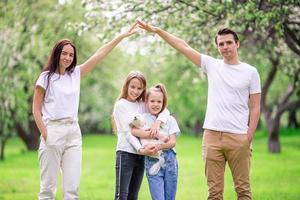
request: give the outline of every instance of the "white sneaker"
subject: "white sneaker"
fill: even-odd
[[[149,175],[157,175],[160,169],[164,164],[165,163],[165,159],[164,158],[160,156],[158,161],[155,163],[153,165],[149,170]]]

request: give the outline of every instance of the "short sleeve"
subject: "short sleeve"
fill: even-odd
[[[129,113],[125,106],[126,105],[121,104],[119,100],[115,105],[114,107],[113,114],[114,119],[116,123],[118,132],[126,132],[130,131],[129,125],[130,121],[130,118]]]
[[[177,122],[173,116],[170,116],[169,120],[168,124],[169,122],[169,128],[168,133],[169,135],[173,134],[177,134],[175,135],[178,136],[180,135],[180,130],[178,125]]]
[[[48,75],[47,77],[48,73],[46,72],[42,72],[39,76],[37,80],[35,85],[38,86],[39,86],[46,90],[48,83],[48,78],[47,80]]]
[[[73,73],[75,73],[76,79],[79,80],[80,80],[81,70],[80,71],[80,66],[76,66]]]
[[[251,77],[250,86],[250,94],[261,93],[261,90],[260,79],[258,71],[255,69],[252,73]]]
[[[214,66],[217,61],[218,60],[210,56],[203,54],[201,54],[201,70],[205,73],[209,73],[210,68],[209,70],[209,68],[212,66]]]
[[[162,122],[162,123],[166,123],[167,119],[169,118],[170,114],[169,110],[166,108],[158,115],[157,121],[158,120]]]

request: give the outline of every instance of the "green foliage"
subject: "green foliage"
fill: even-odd
[[[263,132],[258,132],[254,138],[251,167],[251,179],[253,198],[258,200],[277,199],[288,200],[300,198],[299,188],[300,180],[300,169],[299,165],[300,159],[300,144],[299,130],[295,129],[283,130],[282,138],[283,150],[282,154],[271,155],[267,151],[265,143],[267,142],[267,133]],[[115,152],[116,138],[112,136],[87,135],[83,139],[83,161],[80,192],[80,199],[89,200],[102,200],[113,199],[115,182]],[[7,151],[8,157],[6,162],[0,162],[0,199],[11,200],[27,200],[36,199],[39,189],[39,170],[38,165],[37,152],[28,152],[22,153],[21,150],[25,148],[17,137],[9,140]],[[201,139],[187,136],[182,134],[177,140],[176,148],[179,165],[179,173],[177,195],[177,199],[181,200],[185,200],[188,195],[189,200],[207,199],[207,187],[204,170],[204,164],[201,155]],[[224,199],[236,199],[232,179],[228,165],[225,172],[225,182]],[[138,199],[145,200],[151,199],[146,178],[145,176]],[[61,179],[58,180],[57,197],[58,200],[62,199],[61,186]]]
[[[300,56],[299,45],[299,18],[299,2],[295,1],[262,1],[258,2],[254,0],[246,1],[223,1],[222,3],[215,1],[145,1],[138,3],[130,0],[109,2],[89,0],[84,2],[88,17],[85,22],[88,24],[96,24],[104,21],[107,23],[103,30],[107,33],[111,33],[116,31],[118,27],[126,26],[133,23],[135,19],[139,17],[149,23],[162,28],[184,39],[193,47],[203,53],[218,57],[213,38],[218,29],[228,26],[239,33],[241,40],[241,44],[240,55],[242,60],[258,68],[262,78],[262,86],[266,79],[270,76],[269,72],[272,66],[271,60],[279,57],[280,64],[276,79],[272,83],[271,89],[267,93],[267,102],[275,111],[278,103],[295,78],[299,80],[300,63],[299,54]],[[174,62],[170,68],[172,72],[173,81],[182,79],[182,72],[176,70],[181,68],[179,62]],[[175,93],[171,92],[170,96],[182,95],[176,101],[178,105],[183,105],[187,98],[194,98],[177,90]],[[163,53],[154,50],[149,54],[155,58],[169,55],[174,57],[178,56],[174,52],[168,51]],[[161,66],[160,74],[162,82],[166,83],[167,87],[175,82],[169,82],[167,77]],[[191,119],[191,115],[187,114],[184,118],[180,118],[184,128]],[[293,101],[300,98],[296,91],[289,100]],[[189,106],[192,110],[196,110],[199,105],[194,102]],[[142,36],[137,38],[138,43],[142,41],[140,38],[146,36],[142,34]],[[297,83],[295,91],[300,90],[298,81]],[[154,49],[160,48],[150,42]],[[160,63],[162,65],[168,65],[168,61]],[[203,120],[203,113],[197,118]],[[199,87],[199,91],[205,91],[203,88]],[[154,37],[155,42],[163,40],[158,40]],[[201,95],[203,94],[198,92],[194,94]],[[142,44],[140,48],[146,48]],[[178,107],[176,111],[183,109]]]
[[[21,124],[22,128],[28,136],[32,134],[29,130],[29,122],[33,121],[31,110],[32,98],[35,82],[38,76],[41,72],[44,64],[47,62],[47,58],[50,53],[52,47],[56,41],[62,38],[69,38],[75,42],[80,53],[81,46],[85,46],[85,42],[80,42],[79,32],[71,28],[68,23],[74,23],[83,19],[83,10],[79,1],[68,1],[64,4],[60,4],[49,0],[47,1],[25,0],[27,1],[16,0],[18,1],[1,1],[0,4],[1,13],[0,18],[0,41],[1,45],[0,54],[1,61],[0,66],[0,78],[1,82],[0,91],[0,97],[1,101],[0,106],[1,111],[0,125],[0,137],[4,139],[16,132],[14,128],[16,123]],[[90,53],[93,50],[88,49]],[[80,58],[82,54],[78,53]]]
[[[242,43],[240,51],[241,57],[244,61],[258,68],[263,82],[267,79],[271,64],[270,59],[280,55],[280,70],[268,93],[268,103],[275,108],[278,101],[291,82],[293,76],[299,72],[299,56],[286,40],[286,27],[291,25],[286,23],[299,20],[297,9],[300,4],[296,1],[260,1],[225,1],[221,2],[213,1],[143,1],[143,3],[128,0],[118,1],[80,0],[52,1],[23,0],[9,1],[5,0],[0,2],[0,72],[1,85],[0,90],[0,138],[7,138],[15,132],[14,127],[15,122],[21,122],[24,128],[28,129],[28,121],[32,121],[31,104],[35,81],[40,73],[55,42],[62,38],[71,38],[77,46],[79,64],[83,63],[96,49],[111,39],[124,28],[128,27],[139,17],[170,32],[183,38],[193,47],[203,53],[218,57],[218,53],[213,40],[216,32],[220,27],[229,26],[238,31]],[[169,93],[169,108],[176,117],[182,130],[194,131],[197,126],[203,122],[206,106],[207,84],[204,77],[197,68],[167,45],[158,37],[140,33],[123,42],[120,46],[122,50],[115,50],[88,76],[82,80],[79,114],[79,119],[83,132],[111,132],[111,112],[127,74],[132,70],[140,70],[146,75],[149,86],[161,82],[165,84]],[[135,44],[139,50],[137,54],[130,54],[129,44]],[[290,99],[300,99],[295,92]],[[294,34],[297,39],[299,34]],[[291,42],[296,45],[297,48],[297,42]]]

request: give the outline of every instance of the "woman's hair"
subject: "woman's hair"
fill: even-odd
[[[150,93],[157,92],[161,92],[163,95],[163,104],[161,109],[159,113],[161,113],[167,106],[167,92],[165,86],[162,84],[160,83],[158,84],[153,87],[152,87],[147,91],[146,96],[146,101],[148,101],[149,97],[152,94]]]
[[[61,39],[55,44],[49,57],[48,60],[47,64],[44,67],[43,71],[48,71],[47,76],[47,86],[46,91],[49,86],[51,76],[54,74],[59,67],[59,63],[62,50],[65,45],[70,45],[73,47],[74,51],[74,55],[73,60],[69,67],[66,69],[66,73],[70,74],[71,73],[73,72],[75,67],[77,63],[77,59],[76,48],[74,44],[71,40],[67,39]]]
[[[143,91],[140,96],[135,100],[139,101],[141,101],[139,100],[145,101],[146,89],[146,79],[144,75],[141,72],[137,71],[131,71],[128,75],[122,88],[121,93],[119,97],[119,99],[124,98],[126,99],[128,96],[128,88],[131,80],[135,78],[139,80],[142,83],[143,87]]]

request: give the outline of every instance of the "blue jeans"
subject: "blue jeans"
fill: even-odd
[[[115,196],[115,200],[137,200],[144,173],[144,156],[136,154],[134,154],[122,151],[117,151],[116,156],[116,183]]]
[[[152,197],[152,200],[175,200],[176,193],[177,187],[178,169],[178,165],[176,157],[176,153],[172,150],[167,150],[163,151],[161,156],[163,156],[165,160],[165,165],[159,170],[158,174],[153,176],[149,174],[149,170],[153,164],[157,162],[158,159],[146,156],[145,159],[145,163],[146,173],[149,185],[150,192]]]

